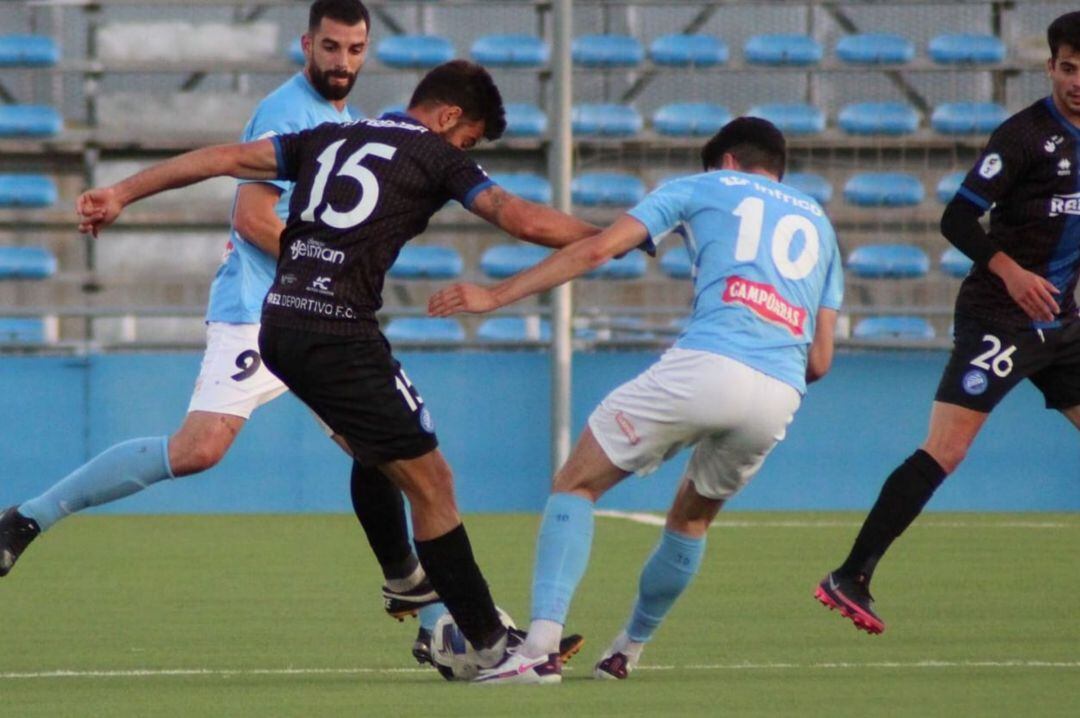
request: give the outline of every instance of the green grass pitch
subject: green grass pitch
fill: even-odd
[[[11,575],[0,580],[0,716],[561,716],[1026,716],[1080,716],[1080,514],[929,514],[918,521],[881,565],[873,587],[888,630],[880,637],[867,636],[811,599],[815,582],[844,556],[862,515],[731,512],[712,530],[702,571],[648,648],[641,667],[625,682],[593,681],[590,666],[627,616],[641,564],[657,538],[658,528],[619,518],[598,517],[590,569],[575,598],[569,628],[586,635],[587,646],[568,666],[561,687],[485,687],[446,683],[432,670],[418,670],[408,653],[417,623],[397,624],[382,614],[377,566],[351,516],[251,516],[75,517],[33,544]],[[465,520],[498,604],[525,623],[537,516],[473,515]]]

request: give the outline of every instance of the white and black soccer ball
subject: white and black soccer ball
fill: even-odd
[[[431,653],[436,668],[446,680],[470,680],[478,675],[479,669],[476,653],[461,631],[453,617],[447,612],[440,617],[435,626],[432,633]],[[516,628],[513,620],[504,610],[497,608],[500,619],[506,628]]]

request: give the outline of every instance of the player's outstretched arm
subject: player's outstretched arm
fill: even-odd
[[[434,294],[429,301],[428,312],[433,316],[447,316],[463,312],[485,313],[514,302],[524,297],[544,291],[589,272],[615,256],[629,251],[648,239],[648,232],[643,224],[629,215],[625,215],[601,233],[578,241],[561,249],[534,266],[490,287],[465,283],[455,284]]]
[[[532,243],[550,247],[561,247],[583,238],[597,234],[601,228],[550,207],[527,201],[495,185],[480,192],[471,205],[470,211],[515,237]]]
[[[100,229],[112,223],[126,206],[138,200],[167,190],[186,186],[212,177],[224,175],[247,179],[274,179],[277,174],[277,159],[274,144],[269,140],[260,140],[252,143],[220,145],[198,149],[158,163],[109,187],[88,190],[76,200],[76,208],[80,216],[79,231],[96,235]]]
[[[833,357],[835,330],[838,314],[837,310],[822,307],[818,311],[815,323],[815,332],[808,353],[806,376],[807,384],[821,379],[829,371]]]

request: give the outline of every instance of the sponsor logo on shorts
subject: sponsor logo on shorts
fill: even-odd
[[[631,445],[636,445],[640,442],[640,438],[637,434],[635,428],[631,422],[622,411],[617,411],[614,418],[620,429],[628,439]]]
[[[724,302],[740,304],[748,308],[760,317],[769,322],[785,328],[795,336],[803,337],[807,311],[790,303],[782,297],[772,285],[765,283],[759,283],[736,276],[727,277],[723,298]]]
[[[433,419],[430,412],[426,406],[420,408],[419,417],[421,428],[428,433],[434,433],[435,428]]]
[[[985,157],[979,167],[978,174],[985,179],[991,179],[1001,172],[1003,168],[1003,162],[1001,156],[997,153],[991,153]]]
[[[965,373],[962,379],[962,386],[965,392],[971,395],[975,396],[983,394],[987,389],[989,385],[988,377],[985,372],[977,369],[972,369]]]
[[[1080,192],[1066,195],[1056,195],[1052,197],[1050,201],[1049,212],[1049,217],[1056,217],[1063,214],[1070,215],[1080,215]]]
[[[312,258],[332,264],[343,264],[345,257],[344,251],[327,248],[324,242],[310,238],[293,241],[290,246],[290,253],[293,260],[301,258]]]

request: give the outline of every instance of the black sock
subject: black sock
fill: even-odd
[[[837,573],[850,576],[864,574],[869,581],[878,561],[897,537],[901,535],[918,515],[946,476],[946,471],[927,453],[920,448],[902,463],[886,480],[875,504],[868,515],[845,562],[837,569]]]
[[[409,540],[402,493],[390,480],[375,467],[362,467],[354,460],[351,477],[351,494],[354,511],[365,532],[386,579],[397,579],[409,577],[416,569],[418,562]]]
[[[497,613],[487,584],[475,561],[469,540],[463,524],[442,535],[428,541],[416,541],[417,555],[434,588],[464,635],[476,649],[490,648],[506,633]]]

